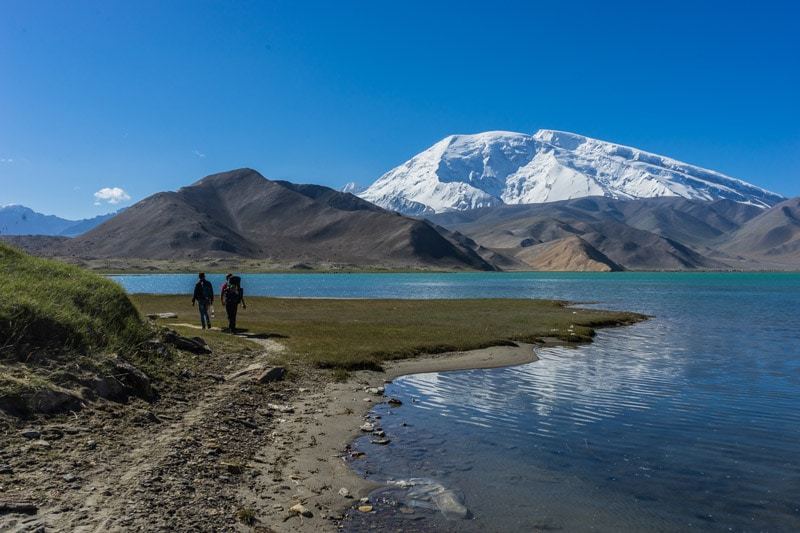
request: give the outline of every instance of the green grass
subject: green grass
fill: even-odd
[[[122,352],[131,349],[150,335],[150,330],[141,320],[137,310],[119,286],[103,277],[60,262],[33,257],[0,243],[0,357],[14,351],[42,349],[88,353],[95,351],[118,350]],[[14,353],[19,357],[26,354]]]
[[[535,342],[549,336],[570,342],[585,342],[591,339],[597,327],[629,324],[641,320],[643,316],[630,313],[568,308],[563,302],[539,300],[482,299],[476,300],[356,300],[263,298],[247,297],[248,308],[239,312],[238,327],[247,329],[249,333],[262,334],[285,344],[293,360],[324,368],[351,370],[364,368],[377,370],[383,361],[451,351],[476,349],[491,346],[509,344],[514,341]],[[198,322],[197,311],[191,307],[190,296],[132,295],[132,299],[143,313],[175,311],[180,317],[173,322]],[[216,325],[223,325],[223,313],[218,311]]]
[[[115,354],[122,354],[148,374],[152,369],[163,369],[172,362],[173,352],[167,352],[157,360],[139,347],[156,332],[142,321],[137,309],[119,286],[103,277],[63,263],[31,256],[0,243],[0,411],[28,417],[42,407],[36,395],[61,393],[62,386],[77,394],[81,380],[113,372]]]

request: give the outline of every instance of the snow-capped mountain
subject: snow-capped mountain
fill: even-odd
[[[340,190],[340,192],[353,194],[357,195],[365,189],[356,182],[350,181],[343,186]]]
[[[541,203],[591,196],[605,196],[615,198],[641,198],[671,196],[710,201],[724,199],[766,207],[784,200],[782,196],[720,173],[640,150],[571,133],[552,130],[540,130],[534,135],[509,132],[488,132],[471,135],[451,135],[385,174],[358,196],[385,208],[412,215],[418,215],[499,205]]]

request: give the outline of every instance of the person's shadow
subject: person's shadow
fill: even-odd
[[[237,333],[243,336],[248,338],[263,339],[285,339],[290,337],[285,335],[277,333],[251,333],[246,329],[241,329],[237,328]]]

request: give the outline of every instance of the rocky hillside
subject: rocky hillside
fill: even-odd
[[[732,257],[730,262],[748,264],[756,263],[769,267],[781,269],[786,265],[794,265],[794,269],[800,269],[800,198],[794,198],[781,203],[749,220],[740,227],[722,239],[720,249]]]
[[[543,270],[682,270],[705,269],[765,269],[800,270],[800,213],[798,199],[788,200],[768,209],[729,200],[710,202],[673,198],[630,200],[616,200],[604,197],[590,197],[573,200],[532,205],[504,206],[432,215],[430,220],[470,237],[478,243],[520,263],[512,268]]]
[[[489,270],[495,267],[476,252],[477,247],[466,239],[457,238],[428,222],[405,217],[385,210],[350,194],[315,185],[298,185],[283,181],[268,180],[253,169],[241,169],[209,176],[176,192],[163,192],[144,199],[88,233],[64,243],[56,255],[99,258],[180,259],[222,258],[231,257],[315,264],[341,264],[365,267],[475,269]]]

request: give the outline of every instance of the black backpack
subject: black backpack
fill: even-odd
[[[237,285],[229,284],[226,289],[225,296],[225,300],[226,304],[239,304],[241,300],[241,288]]]

